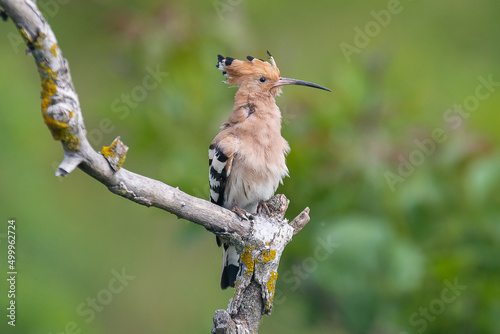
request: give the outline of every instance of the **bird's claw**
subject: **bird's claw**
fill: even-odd
[[[264,202],[265,201],[260,201],[257,208],[257,212],[259,215],[265,212],[267,216],[271,216],[271,214],[268,203]]]
[[[244,220],[252,219],[252,215],[243,209],[239,207],[235,206],[234,206],[231,211],[233,212],[239,217]]]

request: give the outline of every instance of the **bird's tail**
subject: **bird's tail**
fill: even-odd
[[[234,287],[235,283],[240,267],[240,257],[236,250],[235,246],[230,245],[222,242],[223,250],[222,272],[221,277],[221,284],[220,282],[221,289],[225,289],[229,286]],[[221,241],[217,240],[219,245]]]

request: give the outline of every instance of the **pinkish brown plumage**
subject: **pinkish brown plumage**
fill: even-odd
[[[227,78],[226,82],[238,87],[232,115],[222,125],[219,133],[212,142],[209,149],[209,162],[210,198],[212,202],[229,209],[240,208],[255,214],[259,203],[271,198],[284,177],[289,175],[285,158],[290,149],[288,143],[281,135],[281,113],[275,102],[275,97],[281,93],[281,85],[301,85],[328,90],[322,86],[294,79],[282,78],[273,58],[268,52],[270,63],[249,56],[247,62],[219,55],[217,67]],[[224,243],[223,268],[221,279],[221,289],[234,285],[240,266],[239,256],[234,246]]]

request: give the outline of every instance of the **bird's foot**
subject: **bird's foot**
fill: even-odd
[[[260,201],[257,208],[257,212],[259,215],[263,213],[264,212],[267,216],[271,216],[271,213],[269,208],[269,204],[263,201]]]
[[[235,206],[234,206],[231,211],[233,212],[239,217],[244,220],[246,220],[251,219],[252,215],[243,209],[239,207]]]

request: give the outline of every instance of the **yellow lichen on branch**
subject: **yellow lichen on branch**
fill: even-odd
[[[24,40],[27,44],[32,42],[32,40],[28,35],[25,30],[21,28],[19,31],[20,31],[20,33]]]
[[[127,151],[128,151],[128,147],[123,144],[120,140],[120,137],[117,137],[110,146],[103,146],[101,152],[108,162],[113,169],[113,170],[118,171],[122,166],[125,160]]]
[[[71,130],[68,123],[59,121],[47,112],[50,106],[54,103],[53,100],[57,93],[57,87],[56,83],[57,77],[57,73],[52,70],[43,60],[39,64],[39,74],[40,74],[42,90],[41,95],[41,103],[42,115],[45,123],[51,132],[52,135],[55,140],[63,141],[69,150],[78,150],[80,147],[80,140]],[[36,51],[43,51],[43,45],[42,40],[45,35],[41,33],[32,44],[32,45]],[[70,119],[73,115],[73,112],[69,111]],[[51,48],[50,52],[56,53]],[[26,39],[30,40],[26,35]]]
[[[263,264],[264,264],[272,260],[276,257],[276,251],[272,249],[268,250],[270,251],[265,250],[262,252]]]
[[[244,263],[247,268],[246,274],[251,276],[253,274],[254,266],[254,259],[252,255],[251,250],[255,248],[255,246],[247,246],[247,247],[243,252],[240,257],[242,262]]]
[[[265,308],[268,309],[269,309],[273,302],[275,291],[276,282],[278,275],[276,271],[272,271],[271,274],[271,275],[267,284],[267,289],[269,293],[270,298],[269,299],[266,303]]]
[[[57,94],[57,88],[55,81],[57,78],[57,74],[43,62],[40,63],[39,71],[41,79],[42,90],[41,95],[42,100],[41,104],[43,120],[48,127],[54,139],[57,140],[64,141],[67,145],[68,149],[73,150],[78,150],[80,146],[80,140],[76,135],[72,133],[68,124],[63,122],[58,121],[51,116],[48,115],[47,110],[53,104],[52,98]],[[70,111],[70,117],[74,114]]]
[[[57,44],[53,44],[50,48],[50,52],[52,53],[54,57],[57,57]]]

